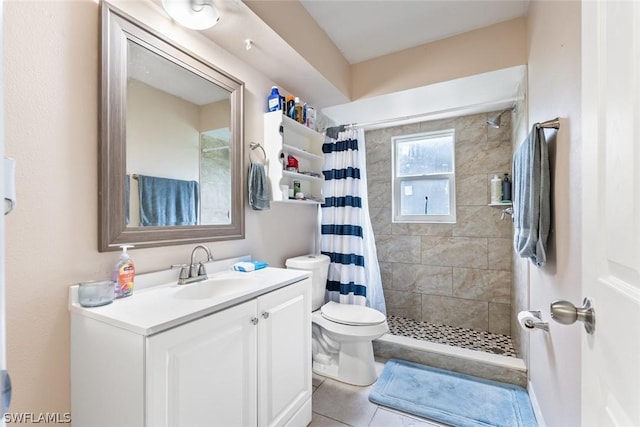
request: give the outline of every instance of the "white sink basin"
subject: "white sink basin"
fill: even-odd
[[[258,282],[253,278],[235,276],[217,277],[215,276],[204,281],[181,285],[181,288],[175,293],[176,298],[185,299],[200,299],[219,298],[225,296],[241,293],[245,293],[258,286]]]

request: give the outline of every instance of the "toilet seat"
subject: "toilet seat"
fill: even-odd
[[[375,325],[380,324],[386,321],[386,316],[382,313],[374,309],[365,306],[346,304],[342,304],[332,301],[330,301],[321,307],[320,311],[323,317],[331,321],[345,325],[362,326]]]

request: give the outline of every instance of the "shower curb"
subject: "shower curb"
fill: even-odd
[[[373,342],[374,354],[379,361],[393,358],[405,360],[451,371],[475,376],[491,380],[513,384],[527,388],[527,372],[524,360],[512,357],[491,354],[479,351],[460,348],[411,338],[386,334]]]

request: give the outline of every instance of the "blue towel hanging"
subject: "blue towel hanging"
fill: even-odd
[[[248,197],[251,208],[255,210],[266,210],[270,209],[270,194],[264,165],[259,163],[251,163],[249,168],[248,177]]]
[[[198,225],[198,210],[199,190],[197,182],[157,177],[138,175],[140,204],[140,217],[142,226],[175,226]]]
[[[548,151],[543,127],[534,125],[527,138],[516,151],[513,162],[513,177],[514,249],[521,257],[528,258],[536,265],[540,267],[546,264],[546,248],[550,227],[550,177]]]

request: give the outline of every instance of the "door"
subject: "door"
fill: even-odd
[[[582,425],[587,426],[640,426],[640,24],[640,3],[632,1],[582,1],[582,26],[583,166],[582,170],[583,218],[583,295],[592,297],[596,318],[594,335],[582,334]]]
[[[303,426],[311,421],[311,351],[311,305],[310,298],[311,282],[309,278],[305,280],[272,292],[258,298],[259,336],[258,344],[259,364],[258,370],[259,374],[258,423],[260,427],[284,426],[306,404],[308,414],[299,414],[295,422]]]
[[[151,337],[147,340],[146,373],[145,383],[147,400],[146,426],[153,427],[221,426],[247,427],[256,425],[257,389],[256,357],[257,329],[255,325],[256,301],[252,300]]]
[[[11,385],[7,371],[6,352],[6,336],[5,277],[5,231],[4,218],[0,218],[0,416],[9,409],[11,393]],[[3,54],[0,53],[0,129],[4,129],[3,71],[2,64]],[[1,161],[4,157],[4,132],[0,132],[0,177],[3,177],[0,187],[3,195],[3,207],[4,205],[5,190],[4,175],[4,163]],[[0,1],[0,52],[2,52],[2,37],[4,0]],[[0,420],[0,426],[6,426],[4,415]],[[3,215],[7,213],[5,209]]]

